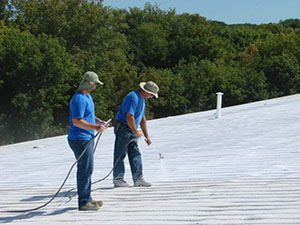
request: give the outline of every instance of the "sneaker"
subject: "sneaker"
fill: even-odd
[[[95,211],[99,210],[100,207],[99,206],[96,202],[97,201],[91,201],[87,203],[79,208],[80,211]]]
[[[139,179],[134,182],[134,187],[150,187],[151,185],[151,183],[147,182],[142,178]]]
[[[92,204],[96,204],[100,207],[104,206],[103,205],[103,202],[102,201],[98,201],[92,200],[91,201]]]
[[[121,179],[115,179],[114,181],[113,179],[114,187],[128,187],[129,185],[125,180]]]

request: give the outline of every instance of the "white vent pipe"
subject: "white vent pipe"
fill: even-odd
[[[217,107],[216,118],[220,118],[221,116],[222,99],[222,95],[225,95],[221,92],[216,93],[217,95]]]

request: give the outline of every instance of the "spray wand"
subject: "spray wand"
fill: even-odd
[[[161,152],[160,153],[157,149],[152,146],[153,149],[158,153],[159,157],[160,160],[164,158],[164,157]],[[145,137],[144,139],[147,144],[147,140]]]

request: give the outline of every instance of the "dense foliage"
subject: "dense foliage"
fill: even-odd
[[[298,93],[300,92],[300,19],[291,19],[274,23],[258,25],[243,24],[229,25],[216,21],[209,21],[197,14],[176,14],[175,10],[162,11],[157,5],[146,4],[144,9],[132,8],[128,10],[121,10],[103,6],[101,0],[1,0],[0,5],[0,90],[1,97],[0,114],[0,145],[28,140],[53,136],[67,133],[69,101],[77,88],[83,73],[89,70],[96,71],[105,85],[96,89],[92,94],[95,102],[97,116],[104,119],[113,118],[123,97],[130,91],[137,88],[140,81],[154,80],[160,87],[159,99],[152,99],[147,102],[147,119],[169,116],[215,108],[217,91],[225,92],[223,105],[227,106]]]

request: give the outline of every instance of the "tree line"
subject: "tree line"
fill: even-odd
[[[257,25],[245,24],[228,25],[218,21],[210,21],[198,14],[177,14],[175,9],[161,10],[157,5],[145,4],[144,9],[132,8],[128,10],[104,7],[101,0],[1,0],[0,5],[0,90],[1,97],[0,112],[0,145],[66,134],[69,124],[68,117],[69,101],[76,90],[85,71],[95,71],[104,85],[96,89],[93,93],[96,115],[102,119],[114,118],[123,97],[130,91],[138,87],[139,82],[153,80],[160,86],[159,98],[147,101],[147,118],[152,119],[212,109],[216,106],[216,92],[224,92],[223,106],[228,106],[298,93],[300,92],[300,19],[291,19],[274,23]]]

